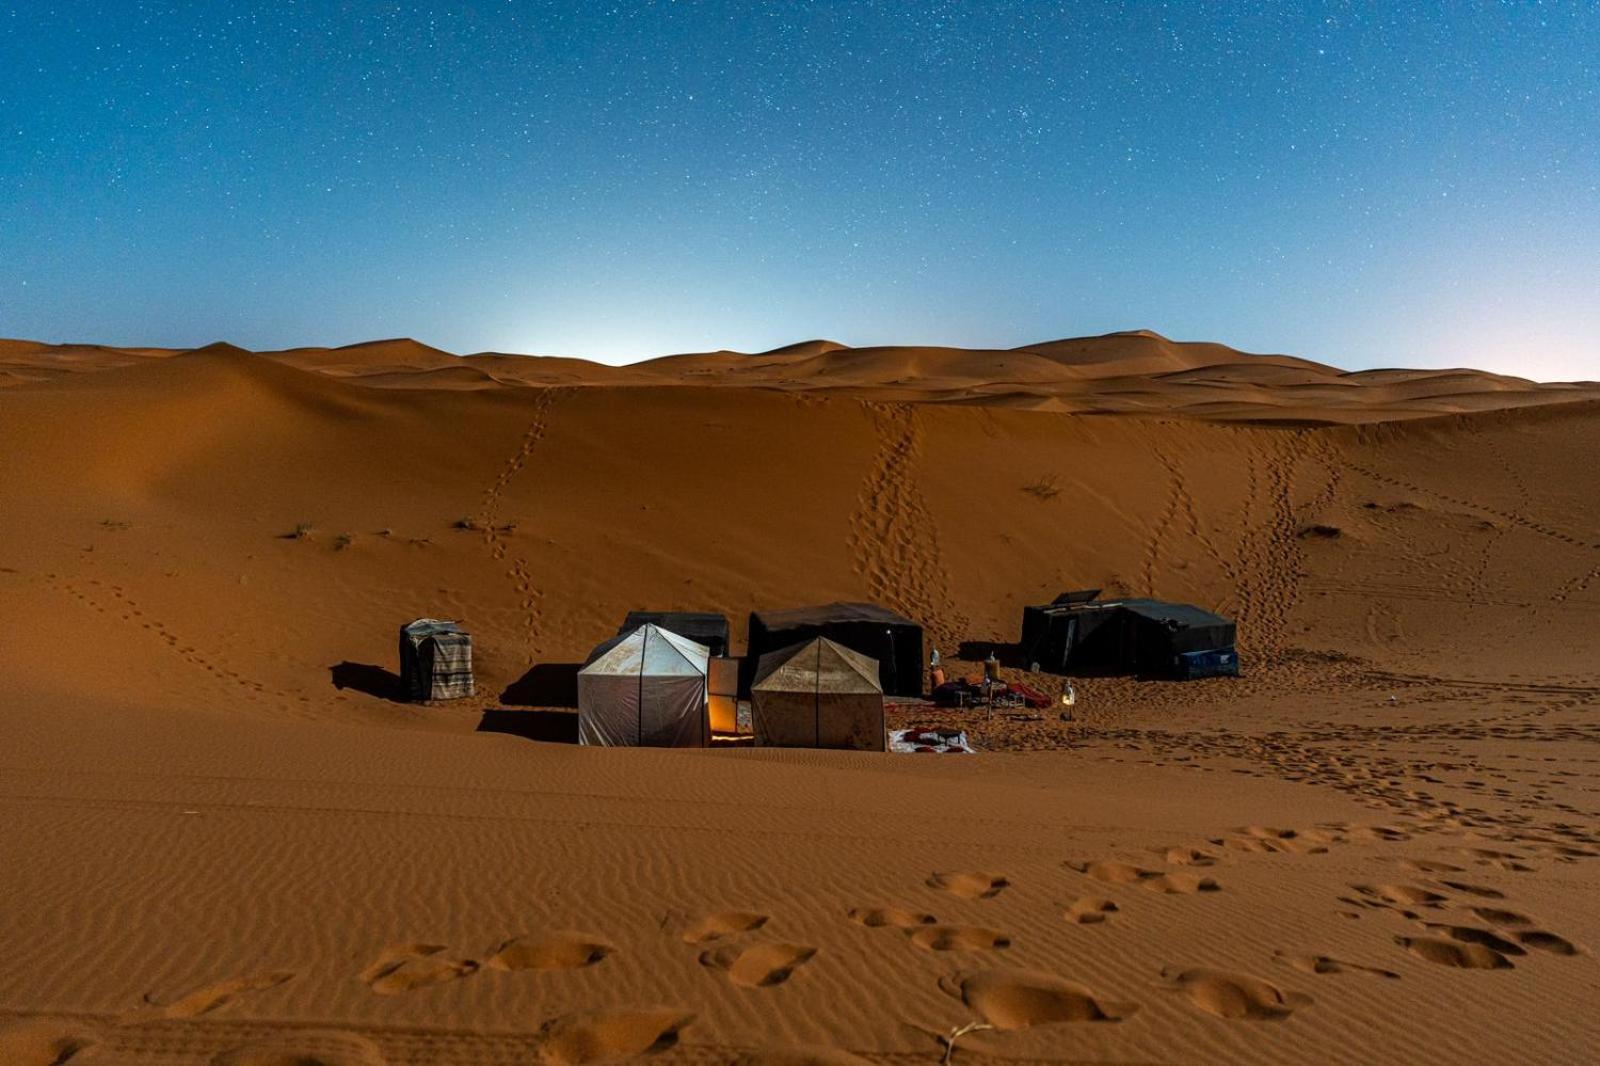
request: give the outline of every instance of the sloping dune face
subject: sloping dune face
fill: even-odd
[[[0,346],[8,373],[43,368],[0,391],[0,852],[27,860],[0,863],[0,1048],[47,1063],[591,1061],[642,1055],[697,1061],[890,1061],[960,1059],[1156,1061],[1560,1061],[1600,1043],[1591,995],[1600,872],[1594,710],[1599,705],[1600,531],[1591,462],[1600,451],[1600,401],[1489,375],[1367,374],[1135,335],[993,352],[802,345],[758,356],[717,353],[619,369],[499,355],[459,358],[407,342],[260,356],[221,346],[181,353]],[[1021,607],[1081,587],[1193,601],[1237,618],[1246,677],[1188,684],[1078,678],[1076,706],[1023,713],[889,709],[892,723],[963,727],[982,754],[958,759],[781,750],[605,751],[565,744],[571,671],[630,609],[725,611],[741,650],[748,610],[870,598],[922,621],[954,673],[1016,638]],[[418,615],[457,619],[473,634],[478,696],[434,707],[395,701],[395,628]],[[1034,673],[1027,681],[1056,697],[1062,680]]]

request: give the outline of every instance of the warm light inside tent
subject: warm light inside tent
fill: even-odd
[[[737,733],[737,702],[735,696],[712,694],[708,698],[708,709],[710,729],[715,733]]]

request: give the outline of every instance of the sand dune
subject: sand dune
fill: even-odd
[[[996,351],[850,348],[818,340],[767,353],[685,355],[627,368],[495,354],[457,357],[408,341],[273,353],[0,345],[0,595],[9,623],[0,660],[0,1061],[24,1063],[577,1063],[651,1055],[665,1062],[938,1061],[956,1035],[952,1061],[1523,1062],[1592,1058],[1600,864],[1599,701],[1600,525],[1589,458],[1600,451],[1600,401],[1593,385],[1550,386],[1474,372],[1340,371],[1299,360],[1122,334]],[[728,611],[738,650],[749,609],[870,598],[921,619],[956,671],[1015,635],[1021,606],[1081,586],[1191,600],[1238,617],[1246,677],[1187,685],[1081,678],[1074,718],[890,708],[896,725],[961,725],[983,754],[958,759],[803,751],[600,751],[552,741],[570,721],[550,683],[635,608]],[[475,634],[479,697],[436,707],[394,703],[394,628],[418,614],[458,618]]]
[[[753,387],[838,395],[880,402],[954,403],[1068,413],[1173,415],[1219,422],[1367,423],[1600,398],[1597,382],[1547,384],[1471,370],[1380,370],[1348,372],[1292,356],[1246,354],[1219,344],[1173,341],[1147,330],[1044,342],[1004,351],[902,346],[853,348],[827,340],[805,341],[756,354],[727,351],[666,356],[617,368],[577,359],[482,353],[459,357],[408,338],[373,341],[336,348],[304,348],[258,353],[275,362],[377,388],[445,390],[527,386],[634,386]],[[117,368],[142,360],[184,354],[164,349],[116,349],[0,341],[0,382],[16,385],[65,372]],[[198,353],[239,354],[231,345],[210,345]]]

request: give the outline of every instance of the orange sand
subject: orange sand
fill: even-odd
[[[1543,385],[1468,371],[1355,373],[1138,333],[987,352],[803,344],[763,355],[684,355],[626,368],[498,355],[459,358],[409,341],[257,354],[0,343],[0,901],[0,1063],[572,1063],[654,1054],[662,1061],[936,1061],[959,1026],[954,1061],[1575,1062],[1600,1055],[1599,910],[1600,516],[1591,466],[1600,449],[1600,385]],[[565,719],[530,706],[632,607],[726,610],[738,631],[751,607],[872,598],[921,619],[947,657],[1015,637],[1021,605],[1089,585],[1193,601],[1237,616],[1247,677],[1188,685],[1082,680],[1075,722],[896,711],[896,721],[961,722],[985,754],[951,759],[798,751],[600,751],[528,739],[561,734]],[[460,619],[475,635],[480,698],[431,708],[389,702],[395,626],[419,614]]]

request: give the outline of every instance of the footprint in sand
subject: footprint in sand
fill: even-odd
[[[1147,890],[1161,894],[1190,894],[1200,892],[1216,892],[1221,890],[1220,884],[1213,878],[1185,872],[1162,873],[1141,881],[1141,886]]]
[[[1491,931],[1475,927],[1423,921],[1419,924],[1433,933],[1441,934],[1457,942],[1480,945],[1500,954],[1510,956],[1519,956],[1527,954],[1523,948]]]
[[[446,945],[411,943],[391,946],[361,973],[360,977],[376,994],[395,995],[453,981],[474,973],[479,967],[476,961],[459,958],[446,954]]]
[[[1500,890],[1490,887],[1457,881],[1441,879],[1438,883],[1447,888],[1467,894],[1489,899],[1505,899],[1505,894]]]
[[[256,1041],[220,1052],[210,1060],[211,1066],[385,1066],[386,1060],[376,1045],[364,1038],[350,1033],[313,1031]]]
[[[1011,947],[1011,939],[1008,935],[995,930],[979,927],[942,925],[930,925],[909,931],[909,939],[915,945],[928,951],[964,951],[1001,950]]]
[[[1400,979],[1399,974],[1389,970],[1347,962],[1326,955],[1304,954],[1294,954],[1278,951],[1276,955],[1277,960],[1302,972],[1315,975],[1343,974],[1347,973],[1389,979]]]
[[[193,1018],[209,1014],[232,1003],[242,996],[282,985],[295,976],[289,972],[271,972],[249,977],[228,980],[193,991],[166,1005],[159,1005],[147,995],[146,1000],[154,1006],[162,1017],[177,1019]]]
[[[536,1035],[540,1059],[551,1066],[568,1066],[648,1055],[666,1051],[677,1044],[681,1031],[694,1021],[694,1014],[672,1008],[597,1012],[562,1016],[544,1024]]]
[[[1157,876],[1156,871],[1146,870],[1125,862],[1106,860],[1098,861],[1069,861],[1065,863],[1068,868],[1098,881],[1114,884],[1133,884],[1145,879]]]
[[[817,949],[811,946],[780,942],[765,942],[746,946],[732,945],[703,952],[698,960],[703,966],[726,971],[730,980],[735,984],[745,987],[771,987],[787,982],[796,970],[816,955]]]
[[[936,872],[927,879],[926,885],[968,899],[992,899],[1011,884],[1004,875],[988,873]]]
[[[0,1061],[11,1066],[63,1066],[96,1043],[95,1037],[87,1030],[75,1025],[50,1021],[33,1021],[0,1031]]]
[[[1471,912],[1480,919],[1498,926],[1525,926],[1533,924],[1533,919],[1517,912],[1506,909],[1476,906],[1469,908]]]
[[[1428,937],[1413,937],[1397,936],[1394,941],[1414,955],[1436,964],[1465,969],[1511,969],[1513,965],[1510,960],[1498,952],[1481,944],[1459,943],[1451,940]]]
[[[744,911],[723,911],[708,915],[691,925],[682,935],[684,943],[695,944],[705,943],[729,936],[760,929],[770,920],[768,915]]]
[[[1169,848],[1165,852],[1163,857],[1168,864],[1182,866],[1208,866],[1215,865],[1218,861],[1217,857],[1198,848],[1185,846]]]
[[[1356,826],[1348,832],[1351,839],[1371,841],[1394,842],[1404,841],[1410,839],[1409,834],[1397,828],[1380,825]]]
[[[1212,843],[1234,850],[1261,853],[1320,854],[1328,852],[1330,844],[1342,839],[1331,834],[1315,830],[1300,830],[1263,826],[1248,826],[1238,831],[1241,835],[1213,839]]]
[[[976,1013],[982,1021],[1002,1030],[1013,1030],[1054,1023],[1075,1022],[1115,1022],[1130,1016],[1138,1009],[1136,1004],[1104,1000],[1082,985],[1049,974],[1019,969],[996,969],[982,972],[953,975],[940,980],[941,989],[959,999]]]
[[[1577,946],[1559,935],[1539,930],[1522,930],[1514,934],[1517,941],[1523,945],[1554,954],[1566,956],[1574,956],[1582,953]]]
[[[598,963],[616,951],[602,939],[582,933],[558,932],[545,935],[516,937],[504,942],[484,964],[488,968],[510,971],[533,970],[563,970],[583,968]]]
[[[1150,891],[1162,894],[1185,894],[1220,891],[1221,886],[1213,878],[1186,871],[1165,873],[1143,869],[1125,862],[1104,860],[1091,862],[1066,862],[1067,867],[1092,879],[1112,884],[1138,884]]]
[[[875,908],[852,908],[847,915],[850,920],[870,928],[880,928],[887,927],[907,929],[922,925],[930,925],[936,923],[937,919],[934,915],[906,910],[894,907],[879,907]]]
[[[1096,897],[1083,897],[1072,902],[1065,910],[1064,916],[1068,921],[1080,924],[1101,924],[1107,921],[1110,915],[1119,910],[1117,904],[1112,900]]]
[[[1367,898],[1367,905],[1416,906],[1436,907],[1447,900],[1446,896],[1418,886],[1408,885],[1376,885],[1353,884],[1349,886],[1362,896]]]
[[[1231,1020],[1280,1021],[1288,1019],[1295,1011],[1311,1004],[1312,998],[1301,993],[1287,992],[1268,982],[1254,977],[1206,969],[1177,970],[1170,967],[1162,971],[1162,976],[1176,989],[1182,992],[1192,1005],[1208,1013]]]

